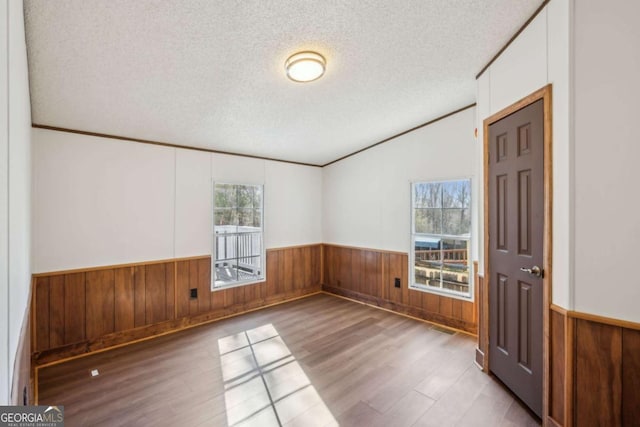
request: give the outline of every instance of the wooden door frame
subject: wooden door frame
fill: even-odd
[[[489,126],[515,112],[541,99],[543,100],[544,150],[543,162],[544,188],[543,264],[543,299],[542,303],[543,315],[542,345],[543,349],[542,386],[542,419],[543,425],[547,425],[549,402],[549,316],[552,279],[552,145],[552,113],[551,109],[552,95],[552,85],[549,84],[489,117],[483,121],[484,133],[483,137],[484,197],[484,275],[482,294],[480,299],[482,318],[479,319],[480,337],[479,347],[483,355],[482,367],[484,372],[489,373],[489,283],[490,279],[489,204]]]

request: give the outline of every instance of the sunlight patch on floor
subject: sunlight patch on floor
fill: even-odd
[[[228,425],[236,427],[243,426],[337,426],[338,424],[310,381],[273,325],[268,324],[219,339],[218,344],[225,390],[225,405]]]

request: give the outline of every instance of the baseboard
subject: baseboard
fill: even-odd
[[[554,427],[563,427],[563,425],[550,416],[548,416],[547,419],[548,425]]]
[[[478,348],[476,348],[475,353],[474,363],[478,366],[479,369],[484,371],[485,362],[485,356],[483,352]]]

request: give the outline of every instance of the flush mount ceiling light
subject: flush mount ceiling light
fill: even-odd
[[[326,61],[324,57],[316,52],[304,51],[292,55],[286,60],[285,65],[287,76],[292,80],[296,82],[308,82],[313,81],[319,78],[325,73]]]

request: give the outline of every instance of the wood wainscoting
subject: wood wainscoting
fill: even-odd
[[[11,385],[11,389],[10,404],[15,406],[18,405],[33,405],[34,391],[31,364],[31,346],[32,320],[30,306],[30,302],[25,311],[19,338],[16,356],[13,367],[13,381]]]
[[[324,275],[323,290],[335,294],[460,330],[473,334],[477,334],[476,305],[472,302],[411,289],[408,286],[408,255],[403,253],[325,244],[323,244],[323,263]],[[395,287],[395,278],[400,278],[400,287]]]
[[[550,424],[563,426],[604,425],[634,426],[640,424],[640,324],[602,317],[563,309],[552,305],[550,320],[550,344],[551,350],[549,391],[550,395],[549,420]]]
[[[266,282],[211,291],[211,260],[209,255],[197,257],[39,274],[35,274],[32,295],[32,321],[34,325],[31,344],[33,365],[38,366],[171,332],[321,291],[321,244],[266,250]],[[190,298],[190,290],[197,288],[197,298]]]

